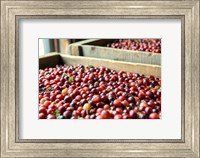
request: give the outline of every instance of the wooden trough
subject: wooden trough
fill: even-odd
[[[69,45],[67,53],[68,55],[79,56],[90,57],[104,59],[109,59],[113,60],[130,62],[135,63],[139,63],[157,65],[161,65],[161,55],[160,53],[146,52],[140,51],[126,50],[114,48],[106,47],[107,44],[112,42],[115,40],[109,39],[89,39],[91,40],[86,40],[79,42],[74,43]]]
[[[93,58],[89,57],[77,56],[72,56],[64,54],[58,53],[49,53],[49,54],[42,56],[39,59],[39,68],[42,69],[46,68],[47,67],[54,67],[57,65],[64,65],[62,64],[71,65],[75,65],[79,64],[86,65],[91,65],[96,67],[100,66],[104,66],[114,70],[118,71],[122,70],[127,72],[143,74],[147,76],[152,75],[153,75],[160,78],[161,76],[161,67],[158,65],[143,64],[139,63],[134,63],[122,61],[117,61],[106,59]]]

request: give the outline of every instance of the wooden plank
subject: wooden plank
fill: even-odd
[[[67,53],[65,54],[77,56],[82,56],[82,49],[81,45],[82,45],[96,41],[98,41],[98,39],[87,39],[89,40],[85,40],[73,43],[69,45],[67,49]]]
[[[64,63],[68,65],[75,65],[79,64],[86,65],[100,66],[104,66],[117,71],[123,70],[127,72],[137,73],[142,74],[149,76],[149,75],[153,75],[160,78],[161,76],[161,67],[157,65],[153,65],[136,63],[125,62],[121,61],[117,61],[106,59],[100,59],[87,57],[73,56],[72,56],[61,54],[61,57]]]
[[[59,54],[60,53],[50,53],[39,57],[39,69],[43,69],[47,67],[53,67],[58,64],[61,64],[62,66],[63,63],[61,58]]]
[[[94,40],[86,40],[82,42],[78,42],[70,45],[68,50],[68,54],[76,56],[82,56],[98,58],[105,59],[109,59],[123,61],[131,62],[136,63],[140,63],[157,65],[161,65],[161,54],[158,53],[148,52],[139,51],[125,50],[113,48],[104,47],[108,41],[102,40],[98,40],[92,39]],[[109,40],[112,41],[112,39]]]
[[[94,46],[85,45],[83,46],[78,46],[82,48],[76,49],[79,50],[81,49],[83,51],[80,53],[84,54],[82,56],[99,58],[104,59],[109,59],[123,61],[131,62],[135,63],[139,63],[161,65],[161,59],[160,61],[161,56],[160,54],[149,52],[133,51],[129,50],[125,50],[109,48],[104,47]]]
[[[99,39],[86,39],[88,40],[83,40],[78,42],[72,43],[76,45],[80,45],[89,44],[94,42],[97,43],[95,42],[100,40]]]
[[[59,42],[60,52],[66,54],[69,52],[68,49],[69,44],[70,46],[70,41],[67,39],[66,39],[62,38],[64,39],[59,39]]]
[[[90,45],[99,46],[106,47],[108,43],[111,43],[117,40],[118,39],[92,39],[88,40],[86,42],[86,40],[82,42],[84,43],[80,45]]]

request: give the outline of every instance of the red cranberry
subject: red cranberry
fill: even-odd
[[[137,112],[137,118],[142,119],[146,119],[147,116],[146,115],[144,112]]]
[[[129,115],[128,114],[124,114],[126,115],[123,115],[123,119],[129,119]]]
[[[139,98],[142,99],[145,97],[145,93],[142,91],[140,91],[138,95]]]
[[[130,110],[129,113],[129,117],[133,119],[136,119],[137,117],[137,111],[135,110]]]
[[[134,97],[130,96],[132,97],[128,97],[128,102],[133,103],[135,103],[135,101]]]
[[[118,114],[122,114],[122,108],[117,107],[116,110],[116,111]]]
[[[113,105],[117,107],[121,106],[121,103],[119,99],[115,99],[117,100],[114,100]]]
[[[153,100],[151,100],[147,103],[148,105],[149,106],[154,107],[155,105]]]
[[[118,114],[114,116],[114,119],[122,119],[124,117],[120,114]]]
[[[107,110],[103,110],[100,115],[101,115],[103,119],[109,119],[110,118],[110,114]]]
[[[77,109],[80,113],[83,109],[83,107],[78,107]]]
[[[143,83],[144,85],[148,85],[149,83],[149,81],[146,77],[144,80],[143,78]]]
[[[47,117],[47,119],[56,119],[56,116],[51,114],[50,113]]]
[[[149,107],[146,107],[144,111],[148,114],[150,114],[152,112],[152,108],[148,106]]]
[[[67,110],[67,112],[66,110],[63,114],[63,118],[66,119],[70,119],[72,116],[72,112]]]
[[[92,99],[93,102],[96,103],[100,102],[101,100],[101,99],[100,95],[94,95]]]
[[[39,119],[46,119],[46,114],[42,113],[39,113]]]
[[[146,94],[148,97],[153,98],[154,98],[154,94],[150,91],[147,91]]]
[[[65,98],[64,97],[62,94],[58,94],[56,97],[56,98],[61,100]]]
[[[89,112],[89,114],[95,114],[95,110],[94,109],[90,109]]]
[[[76,117],[77,119],[79,115],[79,112],[77,111],[73,111],[72,114],[72,116]]]
[[[104,118],[100,115],[99,115],[95,118],[98,119],[102,119]]]
[[[45,101],[44,104],[45,107],[47,107],[52,103],[49,101]]]
[[[106,110],[109,110],[110,108],[111,107],[107,104],[105,104],[103,108]]]
[[[64,114],[62,113],[66,110],[64,106],[61,106],[57,109],[59,109],[59,113],[62,114]]]
[[[84,117],[86,116],[86,110],[82,110],[81,112],[81,116]]]
[[[95,119],[96,117],[93,113],[91,116],[90,114],[90,119]]]
[[[98,112],[100,114],[103,110],[103,108],[98,108],[97,110],[97,114]]]
[[[86,119],[90,119],[90,115],[86,115],[85,118]]]
[[[45,107],[41,107],[40,105],[39,109],[39,113],[43,113],[46,114],[47,112],[46,108]]]
[[[70,103],[72,99],[70,96],[65,96],[64,101],[66,103]]]
[[[151,113],[149,116],[149,119],[159,119],[159,115],[158,114],[154,112],[155,113]]]
[[[54,113],[54,109],[50,108],[47,110],[47,114],[53,114]]]
[[[143,100],[140,104],[141,107],[147,107],[148,106],[146,102],[144,101]]]
[[[126,100],[125,100],[121,102],[125,107],[129,106],[129,102]]]
[[[119,99],[120,101],[124,101],[125,99],[125,97],[124,96],[120,96]]]

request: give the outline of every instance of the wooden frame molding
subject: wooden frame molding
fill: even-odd
[[[160,0],[138,1],[138,0],[116,1],[110,0],[106,1],[98,0],[80,1],[64,0],[60,1],[38,0],[1,0],[1,50],[0,63],[1,67],[0,74],[0,87],[1,133],[1,157],[91,157],[173,157],[198,158],[200,148],[199,129],[200,125],[199,116],[200,109],[199,100],[200,96],[199,75],[200,75],[199,68],[199,43],[199,9],[200,5],[199,0],[174,0],[164,1]],[[18,65],[19,57],[19,19],[37,19],[42,18],[46,19],[71,18],[92,18],[96,19],[117,18],[125,18],[130,19],[137,18],[144,18],[181,19],[182,25],[182,64],[181,68],[182,74],[181,78],[183,82],[182,87],[182,139],[178,140],[94,140],[96,141],[87,140],[19,140],[18,122],[19,98],[18,75],[19,69]]]

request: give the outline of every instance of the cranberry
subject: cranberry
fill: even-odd
[[[101,99],[100,95],[94,95],[92,99],[93,102],[96,103],[100,102],[101,100]]]
[[[90,115],[86,115],[85,118],[86,119],[90,119]]]
[[[56,98],[61,100],[65,98],[64,97],[62,94],[58,94],[56,97]]]
[[[54,109],[50,108],[47,110],[47,114],[53,114],[54,113]]]
[[[151,100],[147,103],[148,105],[149,106],[154,107],[155,105],[153,100]]]
[[[129,119],[129,115],[128,114],[124,114],[126,115],[123,115],[123,119]]]
[[[130,110],[129,113],[129,117],[133,119],[136,119],[137,117],[137,111],[135,110]]]
[[[89,112],[89,114],[95,114],[95,110],[94,109],[90,109]]]
[[[97,110],[97,114],[98,112],[100,114],[103,110],[103,108],[98,108]]]
[[[137,117],[140,119],[146,119],[147,116],[146,115],[144,112],[137,112]]]
[[[102,95],[101,97],[101,101],[106,102],[104,103],[108,102],[108,97],[107,99],[106,95]]]
[[[149,83],[149,81],[146,77],[144,80],[143,78],[143,83],[144,85],[148,85]]]
[[[145,109],[145,107],[143,106],[139,106],[139,111],[144,111]]]
[[[78,107],[77,109],[80,113],[83,109],[82,107]]]
[[[70,96],[65,96],[64,101],[66,103],[70,103],[72,99]]]
[[[143,100],[140,104],[141,107],[147,107],[148,106],[146,102],[144,101]]]
[[[149,116],[149,119],[159,119],[159,115],[158,114],[154,112],[155,113],[151,113]]]
[[[42,113],[39,113],[39,119],[46,119],[46,114]]]
[[[124,117],[120,114],[118,114],[114,116],[114,119],[122,119]]]
[[[116,110],[116,111],[118,114],[122,114],[122,108],[117,107]]]
[[[103,108],[106,110],[109,110],[110,108],[111,107],[107,104],[105,104]]]
[[[43,98],[40,100],[40,104],[44,104],[44,103],[46,100],[47,99]]]
[[[124,96],[120,96],[119,99],[120,101],[124,101],[125,99],[125,97]]]
[[[117,100],[114,100],[113,105],[117,107],[121,106],[121,103],[119,99],[115,99]]]
[[[108,96],[108,100],[111,101],[113,101],[115,98],[115,96],[110,94]]]
[[[103,110],[100,115],[102,115],[100,116],[104,119],[109,119],[110,118],[110,114],[107,110]]]
[[[62,114],[64,114],[62,113],[66,110],[64,106],[61,106],[57,109],[59,109],[59,113]]]
[[[47,117],[47,119],[56,119],[56,116],[51,114],[50,113]]]
[[[47,112],[46,108],[45,107],[41,107],[40,105],[39,109],[39,113],[43,113],[46,114]]]
[[[139,98],[142,99],[145,97],[145,93],[142,91],[140,91],[138,95]]]
[[[130,96],[129,98],[128,96],[128,102],[133,103],[135,103],[135,101],[134,97]]]
[[[147,91],[146,94],[147,96],[153,99],[154,98],[154,94],[150,91]]]
[[[66,119],[70,119],[72,116],[72,112],[68,110],[63,113],[63,118]]]
[[[86,110],[82,110],[81,112],[81,116],[84,117],[86,116]]]
[[[50,98],[51,101],[55,101],[56,97],[56,95],[52,95]]]
[[[96,117],[93,113],[91,116],[90,114],[90,119],[95,119]]]
[[[149,107],[146,107],[144,111],[148,114],[150,114],[152,112],[152,108],[148,106]]]
[[[78,95],[74,98],[78,101],[80,101],[82,99],[80,95]]]
[[[99,115],[95,118],[98,119],[102,119],[104,118],[100,115]]]
[[[161,97],[161,91],[157,91],[156,95],[159,97]]]
[[[121,102],[125,107],[129,106],[129,102],[126,100],[125,100]]]

